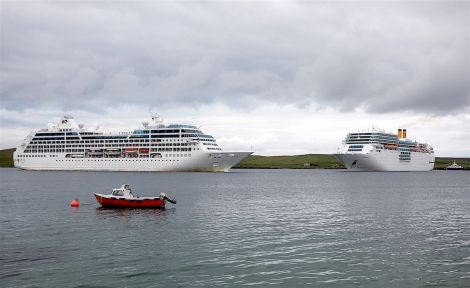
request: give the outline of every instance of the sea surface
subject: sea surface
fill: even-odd
[[[39,172],[0,168],[0,287],[275,287],[413,287],[470,287],[470,173],[462,171],[438,171],[414,173],[348,172],[341,170],[235,170],[231,173],[80,172]],[[168,203],[167,210],[143,209],[101,209],[92,193],[107,193],[125,183],[129,184],[138,195],[149,196],[164,192],[178,200],[176,206]],[[82,205],[78,208],[70,208],[70,202],[77,197]]]

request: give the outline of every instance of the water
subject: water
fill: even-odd
[[[468,172],[380,173],[352,173],[328,170],[236,170],[232,173],[138,173],[116,172],[39,172],[0,168],[0,287],[226,287],[253,286],[304,287],[310,284],[327,287],[470,287],[470,179]],[[127,182],[139,195],[150,195],[165,192],[179,201],[176,205],[169,204],[165,211],[157,210],[101,209],[92,196],[94,192],[107,192]],[[68,206],[74,197],[80,198],[81,205],[77,210]]]

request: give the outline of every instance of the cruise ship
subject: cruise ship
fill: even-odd
[[[195,171],[228,172],[228,170],[253,152],[224,152],[217,143],[213,136],[204,133],[194,126],[177,124],[165,125],[159,115],[154,115],[150,122],[143,122],[141,128],[129,132],[109,133],[99,132],[93,129],[87,130],[71,116],[64,116],[57,124],[49,124],[47,129],[32,131],[15,151],[13,157],[15,167],[31,170],[78,170],[131,171]]]
[[[433,149],[430,145],[413,141],[407,138],[406,129],[398,129],[398,134],[391,133],[387,133],[383,131],[370,131],[354,133],[349,133],[335,156],[348,170],[355,171],[429,171],[433,169],[435,158]]]

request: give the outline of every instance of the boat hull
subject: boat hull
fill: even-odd
[[[401,161],[399,158],[399,152],[391,150],[383,150],[379,154],[378,152],[362,153],[349,153],[335,154],[334,156],[350,171],[431,171],[434,166],[434,162],[435,158],[433,153],[427,153],[411,152],[410,155],[411,161]]]
[[[14,163],[17,168],[28,170],[64,170],[101,171],[143,171],[166,172],[171,171],[190,172],[194,171],[203,172],[229,172],[232,167],[252,153],[253,152],[222,152],[214,153],[208,152],[192,153],[190,157],[136,158],[66,158],[65,153],[57,154],[57,157],[44,157],[18,158],[15,151],[14,156]]]
[[[99,194],[95,194],[95,198],[102,207],[115,208],[165,208],[165,200],[158,197],[152,198],[154,199],[149,198],[139,199],[132,199],[118,198],[110,196],[107,196]]]

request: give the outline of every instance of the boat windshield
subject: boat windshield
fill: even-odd
[[[118,196],[122,196],[124,195],[122,190],[116,189],[117,190],[113,190],[112,195]]]

